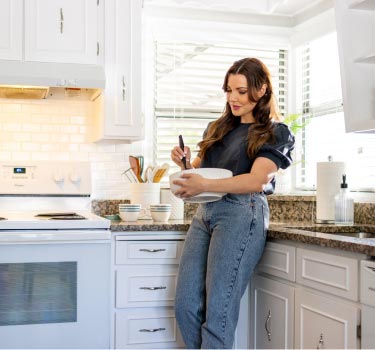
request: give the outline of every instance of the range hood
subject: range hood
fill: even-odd
[[[8,61],[2,60],[0,67],[0,97],[7,98],[47,98],[49,88],[70,88],[103,89],[105,86],[105,76],[103,67],[96,65],[74,64],[53,63],[41,62],[28,62]]]

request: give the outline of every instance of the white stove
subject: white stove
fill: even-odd
[[[108,349],[110,316],[109,310],[110,280],[110,221],[90,213],[91,173],[89,163],[69,162],[40,162],[10,163],[0,163],[0,289],[1,293],[0,308],[0,349],[18,349],[22,348],[47,349],[63,348],[68,349]]]
[[[110,221],[104,218],[98,216],[88,211],[0,211],[0,232],[6,230],[75,230],[80,229],[84,230],[89,229],[101,229],[108,230],[110,226]]]

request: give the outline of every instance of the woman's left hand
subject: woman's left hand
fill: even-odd
[[[181,175],[181,179],[173,180],[173,184],[181,186],[181,188],[176,191],[175,195],[181,198],[187,198],[192,197],[205,191],[205,183],[208,181],[200,175],[192,173],[186,173]]]

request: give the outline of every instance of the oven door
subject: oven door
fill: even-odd
[[[0,241],[0,348],[82,348],[97,348],[104,349],[109,348],[109,328],[110,240],[55,242],[29,242],[5,243]]]

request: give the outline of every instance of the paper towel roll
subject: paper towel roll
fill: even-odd
[[[169,188],[165,188],[161,189],[161,203],[164,204],[171,204],[172,206],[170,219],[173,220],[180,220],[184,219],[184,204],[183,200],[174,196]]]
[[[317,180],[316,203],[316,222],[334,222],[335,218],[335,213],[334,198],[336,194],[340,191],[340,185],[342,181],[342,175],[346,173],[346,164],[343,162],[317,162]]]

